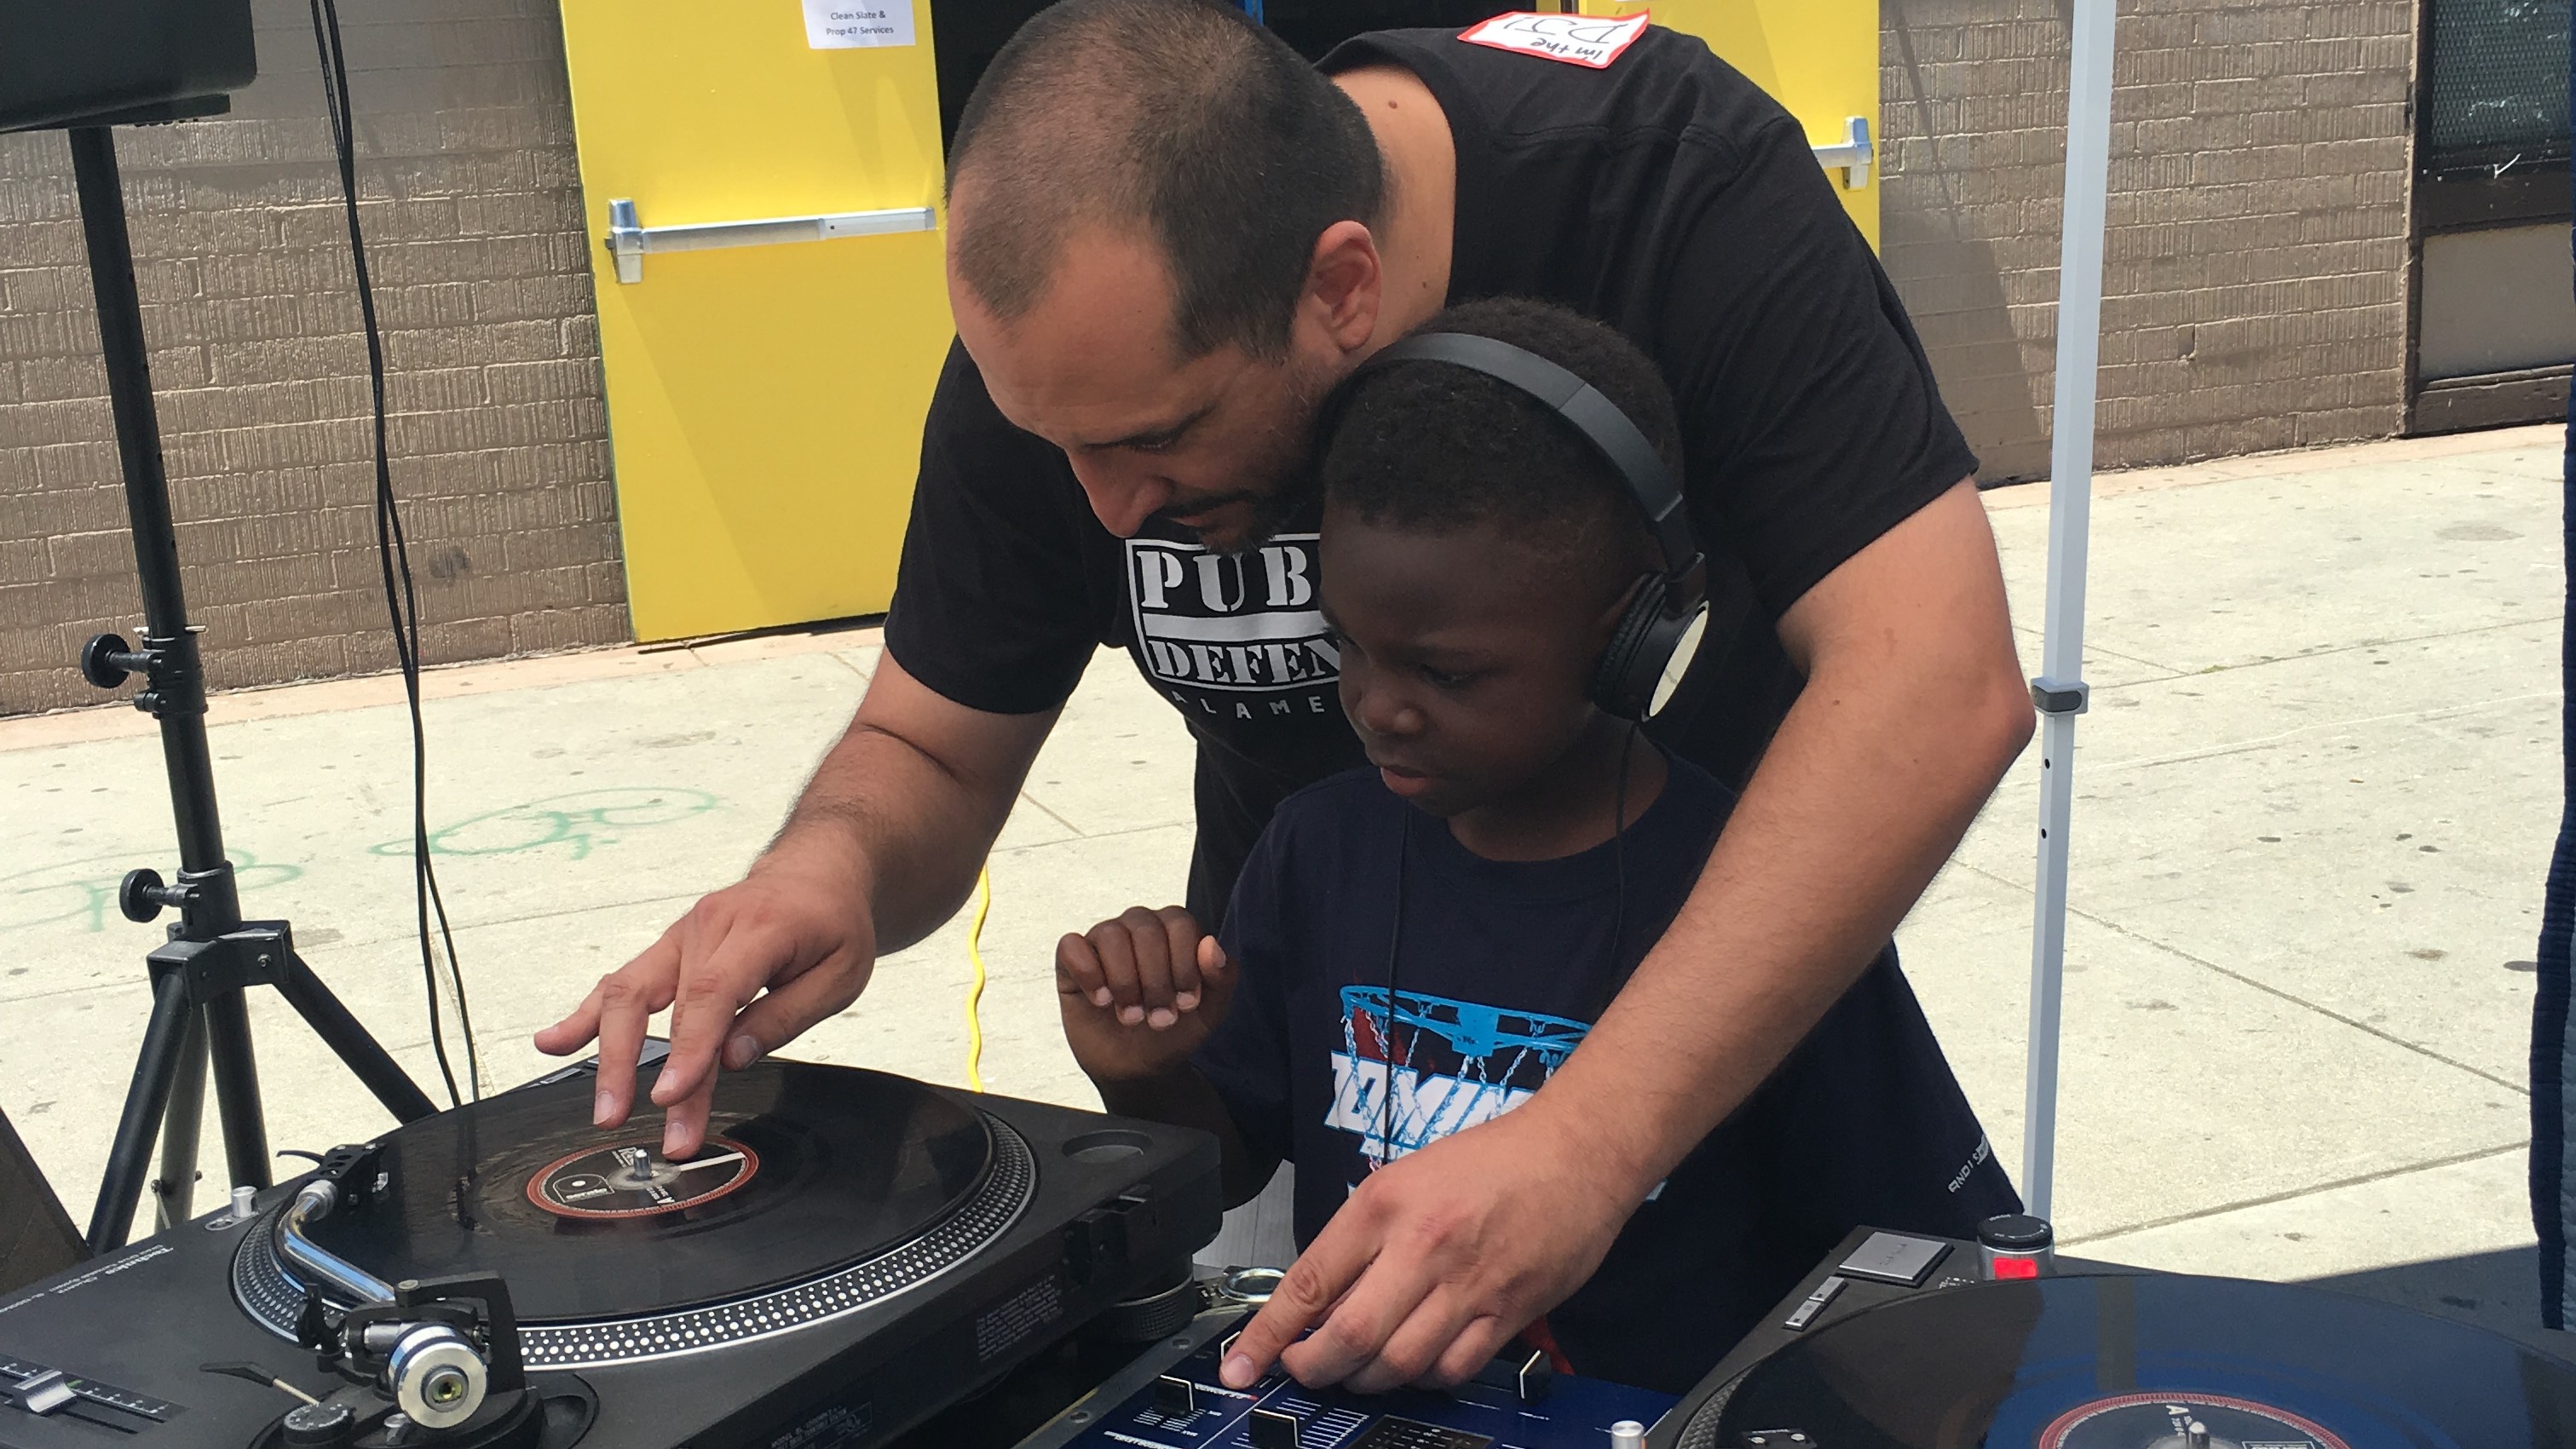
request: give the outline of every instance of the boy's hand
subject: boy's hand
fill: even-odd
[[[1214,937],[1205,935],[1193,917],[1179,906],[1153,911],[1137,906],[1085,933],[1064,935],[1057,948],[1057,984],[1067,1039],[1078,1064],[1096,1082],[1142,1080],[1177,1070],[1222,1020],[1234,980],[1231,967]]]

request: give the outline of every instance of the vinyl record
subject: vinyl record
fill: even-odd
[[[743,1297],[877,1255],[926,1234],[973,1196],[991,1171],[995,1139],[982,1114],[919,1083],[875,1073],[794,1063],[767,1063],[719,1077],[707,1146],[686,1163],[659,1155],[660,1118],[649,1113],[611,1133],[590,1127],[592,1077],[514,1091],[397,1129],[382,1140],[387,1189],[361,1211],[334,1212],[309,1230],[314,1242],[390,1281],[472,1271],[498,1271],[509,1284],[516,1313],[525,1321],[622,1318]]]
[[[1681,1444],[1735,1446],[1765,1431],[1798,1431],[1828,1449],[2361,1449],[2530,1449],[2576,1443],[2576,1368],[2495,1334],[2377,1302],[2280,1285],[2162,1274],[1995,1282],[1919,1294],[1837,1320],[1758,1364],[1734,1387],[1712,1425],[1694,1421]]]

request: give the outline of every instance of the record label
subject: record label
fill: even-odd
[[[749,1182],[759,1169],[758,1154],[735,1140],[712,1136],[699,1156],[679,1163],[664,1158],[651,1142],[590,1148],[559,1158],[529,1177],[526,1193],[534,1206],[561,1217],[580,1219],[624,1219],[682,1212],[720,1198]]]
[[[2350,1449],[2346,1442],[2325,1428],[2289,1411],[2242,1398],[2189,1393],[2170,1395],[2134,1393],[2094,1401],[2073,1408],[2051,1423],[2039,1438],[2039,1449],[2138,1449],[2206,1445],[2214,1449]]]

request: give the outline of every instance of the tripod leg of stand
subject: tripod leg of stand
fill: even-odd
[[[432,1102],[300,957],[290,954],[278,985],[280,991],[314,1031],[399,1122],[412,1122],[431,1115],[437,1110]]]
[[[205,1003],[204,1009],[212,1057],[213,1074],[231,1184],[267,1188],[273,1180],[246,1004],[241,992],[227,992]]]
[[[152,1140],[167,1109],[192,1016],[187,982],[179,972],[165,974],[155,982],[155,1000],[86,1238],[92,1255],[105,1254],[124,1243],[149,1170]]]
[[[168,1104],[163,1118],[161,1171],[149,1188],[155,1204],[156,1230],[164,1231],[188,1220],[192,1212],[208,1055],[207,1036],[202,1012],[191,1011]]]

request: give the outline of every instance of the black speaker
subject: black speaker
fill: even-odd
[[[68,1268],[87,1256],[85,1243],[4,1114],[0,1114],[0,1296]]]
[[[0,0],[0,131],[90,122],[144,122],[213,114],[228,109],[228,93],[249,84],[256,72],[250,0]]]

